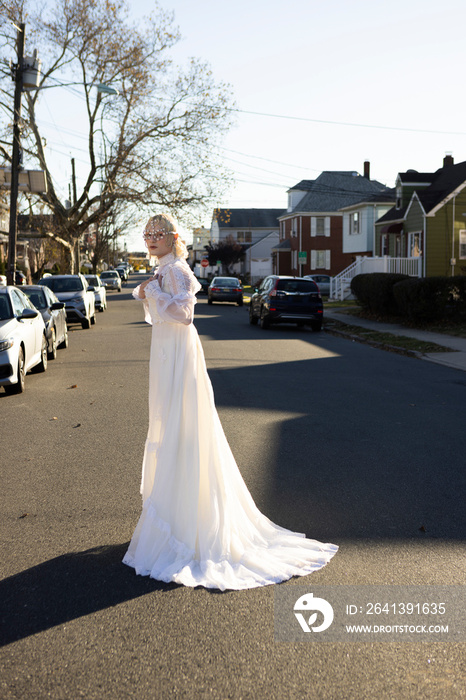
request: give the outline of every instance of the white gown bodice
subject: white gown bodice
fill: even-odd
[[[201,287],[185,261],[170,253],[161,258],[154,278],[146,285],[144,302],[145,320],[151,324],[167,322],[189,325],[193,320],[196,299],[195,295]],[[133,290],[133,297],[140,299],[140,285]]]

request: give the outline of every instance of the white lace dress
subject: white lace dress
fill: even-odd
[[[186,585],[222,589],[245,589],[276,583],[297,575],[305,575],[324,566],[336,552],[339,547],[308,539],[274,524],[258,510],[242,478],[220,423],[200,341],[192,320],[198,283],[187,264],[170,253],[161,259],[157,279],[146,285],[144,301],[146,320],[153,325],[150,360],[149,407],[149,427],[144,456],[141,487],[143,510],[123,562],[142,575],[148,575],[158,580]],[[132,293],[139,299],[139,287]]]

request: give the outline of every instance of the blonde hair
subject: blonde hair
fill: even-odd
[[[188,252],[184,243],[180,238],[176,230],[176,223],[173,217],[169,214],[157,214],[150,218],[145,228],[145,232],[150,232],[151,229],[156,228],[162,229],[167,233],[166,237],[167,243],[171,246],[172,251],[176,258],[185,259],[188,257]]]

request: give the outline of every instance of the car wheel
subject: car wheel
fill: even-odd
[[[39,373],[41,372],[45,372],[47,368],[48,362],[48,357],[47,340],[45,335],[43,335],[42,338],[41,355],[41,359],[34,369],[34,371]]]
[[[208,304],[211,305],[212,305],[213,302],[211,298],[208,298]]]
[[[18,362],[17,375],[18,379],[16,384],[10,385],[4,387],[7,394],[19,394],[23,392],[25,388],[25,369],[24,354],[22,348],[19,349]]]
[[[322,320],[317,320],[319,321],[312,321],[310,325],[311,325],[312,331],[316,332],[320,332],[322,329]]]
[[[69,338],[68,329],[66,325],[65,324],[65,328],[64,337],[62,341],[59,345],[59,349],[64,348],[68,348],[69,344]]]
[[[90,320],[91,325],[95,325],[96,321],[95,311],[94,313]]]
[[[57,343],[55,327],[53,327],[51,332],[51,336],[49,341],[48,354],[48,359],[53,360],[57,359]]]
[[[241,298],[237,303],[238,306],[243,306],[243,298]]]
[[[252,325],[257,325],[258,321],[258,319],[253,313],[252,303],[249,308],[249,323]]]
[[[82,319],[81,324],[83,329],[89,329],[90,327],[90,322],[89,318],[85,317],[87,318]]]
[[[99,308],[99,312],[103,312],[105,310],[105,306],[102,304]]]
[[[261,311],[260,320],[260,325],[262,329],[268,329],[270,326],[270,321],[267,317],[267,315],[264,309],[262,307]]]

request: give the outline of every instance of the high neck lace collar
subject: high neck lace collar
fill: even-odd
[[[167,254],[158,259],[158,269],[162,269],[163,268],[168,264],[173,262],[177,259],[173,253],[167,253]]]

